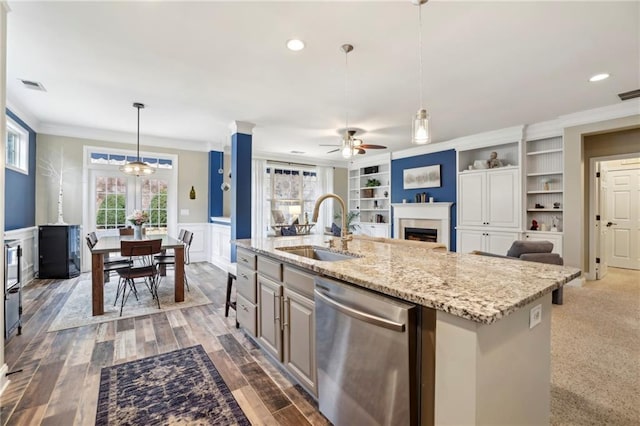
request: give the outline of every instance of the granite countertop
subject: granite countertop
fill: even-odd
[[[331,262],[319,261],[281,251],[277,247],[312,245],[327,247],[325,236],[305,236],[236,240],[236,245],[334,278],[427,307],[436,309],[479,323],[490,324],[580,276],[580,270],[576,268],[469,254],[453,253],[425,243],[426,248],[396,243],[392,244],[357,238],[349,242],[349,252],[361,256],[350,260]],[[336,237],[337,247],[340,241]]]

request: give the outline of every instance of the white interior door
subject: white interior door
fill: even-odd
[[[607,251],[609,264],[614,267],[633,269],[640,269],[640,223],[639,213],[640,197],[640,169],[631,169],[627,170],[612,170],[607,173],[606,209],[605,220],[602,228],[609,228],[608,235],[609,242]]]
[[[596,280],[604,279],[608,271],[608,254],[609,250],[608,227],[604,226],[606,224],[605,215],[606,207],[605,203],[607,190],[607,178],[606,173],[602,172],[599,181],[599,190],[595,191],[596,200],[595,201],[596,210],[595,214],[600,216],[600,220],[595,222],[596,226],[595,232],[596,238],[596,250],[595,255],[596,259],[599,259],[599,263],[596,263]],[[599,173],[601,169],[601,163],[596,163],[596,169]]]

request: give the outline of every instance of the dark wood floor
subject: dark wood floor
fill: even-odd
[[[224,300],[226,285],[226,274],[209,263],[190,264],[187,271],[191,281],[195,281],[212,302],[211,304],[54,332],[46,331],[79,279],[88,279],[87,274],[78,278],[66,280],[36,280],[23,289],[23,335],[11,337],[5,346],[5,359],[10,372],[21,370],[10,376],[11,383],[0,399],[0,417],[2,425],[94,425],[97,402],[100,368],[186,347],[201,344],[207,352],[252,424],[285,425],[327,425],[327,421],[317,410],[317,406],[308,395],[262,353],[260,349],[240,331],[235,329],[235,314],[232,310],[229,318],[224,318]]]

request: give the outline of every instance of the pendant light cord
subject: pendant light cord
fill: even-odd
[[[349,51],[345,51],[345,64],[346,68],[345,79],[345,105],[346,109],[345,132],[345,138],[346,138],[348,138],[348,134],[349,126],[348,128],[349,118],[349,113],[348,90],[348,57]],[[350,141],[347,139],[347,141],[350,145]]]
[[[139,148],[139,144],[140,124],[140,107],[137,107],[138,112],[137,117],[137,157],[137,161],[140,162]]]
[[[423,80],[422,76],[423,72],[422,47],[422,23],[421,12],[422,4],[418,4],[419,14],[419,38],[418,36],[419,43],[418,47],[419,65],[419,109],[422,109],[423,103]]]

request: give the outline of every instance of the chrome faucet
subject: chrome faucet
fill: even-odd
[[[319,197],[316,201],[313,211],[312,222],[317,222],[318,219],[319,209],[320,206],[323,201],[329,198],[334,198],[339,202],[342,212],[341,242],[342,250],[344,251],[348,251],[348,241],[352,241],[352,237],[348,234],[347,223],[347,213],[345,203],[343,199],[339,196],[330,192]]]

